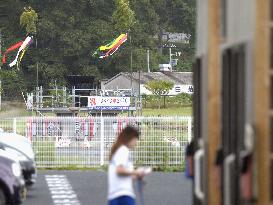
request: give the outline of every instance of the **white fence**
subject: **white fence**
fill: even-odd
[[[36,156],[36,162],[38,167],[48,168],[67,167],[97,167],[108,164],[108,158],[111,147],[121,129],[127,125],[131,125],[137,127],[141,133],[137,148],[133,151],[131,156],[133,161],[138,165],[159,167],[164,166],[175,167],[180,166],[184,163],[185,147],[192,136],[192,119],[189,117],[86,117],[28,117],[22,118],[4,119],[0,120],[0,128],[7,132],[13,132],[27,137],[31,140]]]

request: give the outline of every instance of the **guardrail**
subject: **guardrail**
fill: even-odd
[[[73,166],[80,167],[99,167],[108,164],[108,158],[111,147],[121,129],[127,125],[131,125],[137,127],[141,133],[141,136],[136,149],[132,151],[131,156],[135,164],[143,166],[155,166],[179,167],[184,164],[185,156],[185,148],[192,136],[192,117],[26,117],[24,118],[0,119],[0,126],[4,131],[16,133],[25,136],[31,140],[36,156],[36,162],[38,167],[43,168],[56,168]]]

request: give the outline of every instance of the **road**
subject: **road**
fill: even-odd
[[[38,174],[37,183],[28,192],[27,200],[22,205],[106,205],[107,187],[107,173],[96,171],[39,171]],[[189,180],[185,179],[183,173],[157,173],[152,174],[146,178],[147,183],[145,187],[145,205],[191,205],[191,184]]]

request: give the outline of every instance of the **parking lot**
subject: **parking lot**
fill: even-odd
[[[28,192],[27,199],[22,205],[59,205],[63,204],[70,205],[103,205],[107,204],[107,172],[97,171],[39,171],[38,174],[37,182]],[[186,179],[183,173],[160,173],[156,172],[146,178],[147,184],[145,187],[145,205],[191,205],[191,185],[190,181]]]

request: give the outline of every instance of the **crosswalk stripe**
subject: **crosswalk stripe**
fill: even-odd
[[[51,197],[54,203],[54,205],[80,205],[77,195],[73,190],[73,189],[66,176],[64,175],[45,175],[45,179],[46,181],[51,194]]]

